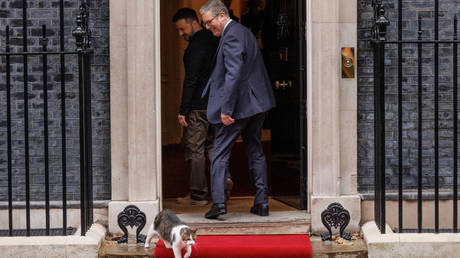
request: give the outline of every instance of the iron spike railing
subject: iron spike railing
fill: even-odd
[[[435,184],[434,189],[435,193],[435,209],[434,213],[435,219],[435,232],[439,234],[439,43],[435,42],[434,50],[434,94],[435,92],[434,101],[434,127],[434,137],[435,167],[435,177],[434,175]],[[439,0],[435,0],[435,21],[434,23],[435,29],[434,38],[436,42],[439,38]]]
[[[28,61],[27,48],[28,44],[27,21],[27,0],[23,0],[23,50],[24,54],[23,57],[24,61],[23,61],[24,91],[24,131],[25,167],[25,178],[26,218],[26,236],[30,236],[30,192],[29,157],[29,128],[28,101],[29,97],[28,92]]]
[[[453,43],[453,97],[453,232],[457,233],[458,228],[457,213],[458,189],[458,163],[457,159],[458,155],[458,141],[457,143],[458,135],[458,57],[458,43]],[[457,17],[455,14],[454,21],[454,28],[453,38],[455,42],[458,39],[457,30]]]
[[[11,77],[10,56],[6,56],[6,81],[7,101],[6,106],[7,104],[7,156],[8,162],[7,160],[8,178],[8,205],[9,227],[9,236],[13,236],[13,206],[12,199],[13,201],[12,190],[12,152],[11,129]],[[6,53],[10,52],[10,31],[9,26],[6,26]]]
[[[422,233],[422,218],[423,214],[422,209],[423,209],[422,202],[422,178],[423,174],[422,167],[422,152],[423,146],[422,135],[423,137],[422,130],[423,94],[422,79],[422,50],[423,46],[421,42],[422,38],[422,21],[420,15],[418,18],[418,42],[417,46],[418,52],[418,117],[417,115],[418,125],[417,129],[418,137],[418,150],[417,183],[418,184],[417,191],[417,219],[418,233]]]
[[[43,72],[43,101],[44,137],[44,151],[45,173],[45,205],[46,235],[50,235],[50,211],[49,200],[50,202],[49,193],[49,148],[48,144],[49,140],[48,123],[49,123],[48,118],[48,65],[47,54],[42,54],[43,62],[42,66]],[[47,49],[48,41],[46,27],[46,25],[42,25],[42,32],[43,36],[40,42],[43,48],[43,52],[46,53]]]
[[[79,79],[78,78],[79,89],[80,139],[80,172],[81,190],[80,194],[81,202],[81,227],[87,230],[91,225],[93,221],[92,214],[92,156],[91,148],[92,144],[91,123],[91,85],[90,60],[92,52],[90,48],[91,36],[91,30],[89,29],[88,22],[89,17],[88,6],[86,2],[82,2],[80,6],[80,13],[76,19],[77,26],[72,33],[76,39],[76,43],[78,55]],[[85,235],[84,230],[81,235]]]
[[[398,90],[398,218],[398,232],[404,232],[403,221],[403,169],[404,159],[402,149],[403,98],[402,85],[403,76],[402,47],[407,44],[416,46],[417,63],[417,101],[418,105],[417,128],[417,145],[418,150],[417,159],[417,232],[432,231],[436,233],[445,232],[446,229],[440,229],[439,190],[439,108],[439,44],[448,44],[452,46],[453,63],[452,67],[453,71],[453,151],[453,220],[452,229],[447,229],[454,232],[458,231],[457,219],[458,183],[458,74],[458,39],[457,16],[453,19],[454,31],[452,40],[446,39],[439,39],[439,0],[434,0],[434,35],[432,39],[422,38],[422,17],[418,16],[418,28],[416,40],[402,38],[402,0],[398,0],[398,16],[397,40],[386,40],[386,29],[389,23],[385,15],[385,9],[381,0],[375,0],[371,3],[374,10],[373,36],[371,41],[374,47],[374,75],[375,141],[374,145],[375,151],[375,221],[381,232],[385,233],[385,96],[385,45],[397,44],[398,58],[397,82]],[[423,102],[424,98],[423,87],[423,53],[425,44],[433,46],[434,52],[434,60],[433,64],[434,76],[433,88],[434,94],[433,106],[434,110],[434,142],[433,146],[434,156],[434,229],[423,229],[423,164],[422,160],[423,144]]]
[[[374,122],[375,144],[374,148],[375,152],[375,220],[377,225],[382,233],[385,233],[385,119],[384,115],[385,91],[385,72],[384,55],[385,47],[384,42],[386,39],[386,28],[389,24],[388,20],[385,16],[385,10],[380,0],[375,0],[373,3],[375,17],[375,21],[373,30],[374,56],[374,106],[375,114]]]
[[[402,65],[398,65],[398,69],[398,117],[398,218],[399,216],[398,223],[399,232],[401,232],[403,228],[403,197],[403,153],[403,131],[402,100]],[[398,41],[402,41],[402,0],[398,0]],[[398,63],[402,64],[402,43],[398,43]]]
[[[61,149],[62,171],[62,210],[63,222],[62,226],[64,235],[68,235],[66,230],[67,226],[67,175],[66,142],[66,101],[65,78],[65,54],[63,53],[60,56],[60,77],[61,87],[60,91],[61,97],[61,103],[60,107],[61,109]],[[64,0],[60,0],[59,5],[59,16],[60,38],[60,53],[65,51],[64,40]]]
[[[77,18],[77,28],[72,31],[76,39],[76,50],[66,52],[64,42],[64,0],[59,0],[59,10],[60,18],[59,29],[60,45],[58,51],[48,51],[47,27],[42,25],[42,35],[39,41],[42,47],[41,51],[28,51],[28,11],[27,0],[22,0],[22,31],[23,35],[22,51],[11,52],[10,35],[12,31],[8,25],[5,30],[5,52],[0,52],[0,57],[4,57],[6,62],[6,79],[7,151],[8,191],[8,236],[15,236],[13,209],[13,173],[12,150],[13,146],[12,135],[12,114],[11,109],[12,105],[11,96],[12,87],[11,78],[11,57],[20,55],[23,59],[23,76],[24,112],[23,116],[24,122],[24,161],[26,226],[25,231],[26,236],[30,236],[32,229],[35,233],[36,228],[31,228],[30,179],[29,128],[29,73],[28,58],[32,56],[41,57],[43,84],[43,124],[44,150],[43,155],[44,159],[45,219],[45,232],[47,236],[51,233],[50,200],[50,164],[49,137],[48,82],[48,61],[50,56],[58,56],[60,60],[60,85],[61,101],[60,105],[61,115],[61,131],[62,185],[62,214],[63,218],[62,229],[62,234],[67,235],[67,196],[66,131],[66,112],[65,55],[78,56],[80,101],[79,105],[81,110],[80,117],[80,156],[81,194],[80,198],[81,216],[81,234],[84,235],[93,222],[92,174],[91,107],[91,63],[92,49],[90,48],[91,34],[88,24],[89,11],[88,6],[88,1],[82,1],[80,8],[80,13]]]

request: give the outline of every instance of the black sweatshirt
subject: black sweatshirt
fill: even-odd
[[[208,96],[201,98],[202,93],[209,78],[213,68],[214,63],[213,59],[218,46],[218,38],[214,37],[210,31],[203,29],[194,34],[190,39],[189,44],[184,54],[183,59],[185,70],[185,77],[183,85],[182,101],[179,113],[181,115],[185,115],[193,110],[206,110],[208,100]]]

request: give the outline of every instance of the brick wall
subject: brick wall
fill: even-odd
[[[358,140],[358,190],[362,193],[373,191],[374,175],[374,146],[373,81],[373,61],[372,46],[366,39],[370,39],[373,14],[370,0],[358,0]],[[403,49],[403,153],[404,160],[403,169],[403,183],[405,189],[416,188],[417,182],[417,158],[418,154],[417,135],[417,85],[418,81],[417,70],[417,50],[416,45],[405,45]],[[453,130],[452,77],[453,73],[452,62],[452,46],[440,45],[439,52],[439,164],[440,184],[442,188],[451,189],[453,181],[453,144],[452,140]],[[396,189],[398,184],[398,119],[397,70],[398,54],[396,45],[387,46],[385,59],[386,71],[386,172],[386,184],[389,189]],[[423,55],[423,138],[423,188],[434,188],[434,51],[433,46],[424,46]],[[403,0],[403,39],[416,39],[418,27],[417,22],[418,16],[422,16],[422,37],[428,39],[434,39],[434,0]],[[453,18],[455,14],[460,18],[460,2],[456,0],[444,0],[439,2],[439,39],[452,39],[453,33]],[[388,40],[397,40],[397,16],[398,0],[383,0],[387,16],[391,22],[388,28]]]
[[[110,199],[110,130],[109,109],[110,105],[109,78],[109,13],[108,0],[90,0],[90,27],[92,31],[92,46],[94,50],[92,70],[92,114],[94,194],[94,199],[105,200]],[[31,201],[44,200],[44,157],[43,86],[42,57],[28,57],[29,128]],[[79,154],[79,120],[77,60],[75,56],[66,56],[65,62],[67,158],[67,200],[79,200],[80,189]],[[50,178],[50,194],[52,200],[61,200],[62,194],[61,118],[60,65],[59,55],[48,59],[48,86]],[[11,57],[12,134],[13,148],[13,200],[25,200],[24,128],[23,57]],[[48,49],[52,51],[59,51],[59,0],[28,0],[28,51],[41,51],[40,41],[42,24],[47,25],[49,42]],[[0,52],[5,52],[5,26],[10,25],[10,40],[12,52],[22,51],[22,0],[0,0]],[[6,91],[5,58],[1,58],[0,67],[0,201],[7,201],[7,166]],[[75,19],[79,12],[78,7],[79,1],[65,0],[65,50],[75,50],[75,41],[71,33],[76,26]]]

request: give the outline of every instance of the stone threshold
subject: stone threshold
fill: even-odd
[[[306,234],[310,233],[311,217],[309,213],[300,210],[298,211],[271,211],[269,216],[263,217],[245,212],[231,212],[219,217],[219,219],[214,220],[204,219],[203,214],[193,213],[178,214],[178,216],[185,224],[198,229],[197,235],[237,235],[260,234]]]
[[[364,239],[367,245],[368,251],[370,257],[457,257],[460,252],[460,234],[456,233],[394,233],[388,224],[386,226],[386,234],[381,234],[374,220],[366,223],[361,227],[364,235]]]
[[[60,258],[65,257],[80,258],[98,257],[98,251],[105,237],[107,230],[105,226],[95,223],[91,227],[85,236],[79,236],[79,229],[75,235],[71,236],[48,236],[26,237],[0,237],[0,251],[2,257],[47,258]]]
[[[310,241],[312,246],[312,250],[313,258],[329,258],[333,257],[348,258],[363,258],[368,257],[368,254],[366,244],[363,239],[355,240],[351,241],[346,244],[340,244],[335,241],[322,241],[321,237],[315,236],[311,236]]]

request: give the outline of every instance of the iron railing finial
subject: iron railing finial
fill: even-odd
[[[385,15],[385,9],[381,1],[382,0],[375,0],[372,2],[372,6],[374,9],[374,18],[373,39],[376,40],[381,41],[385,41],[386,39],[386,29],[387,27],[390,23],[388,19]]]
[[[77,51],[80,51],[85,50],[90,48],[91,30],[89,29],[88,22],[89,17],[88,6],[85,2],[80,5],[80,14],[78,15],[76,19],[77,27],[72,31],[72,35],[75,37],[76,41]]]

